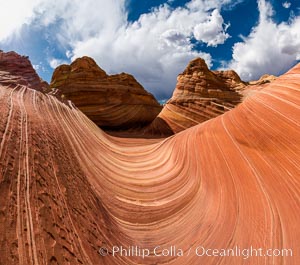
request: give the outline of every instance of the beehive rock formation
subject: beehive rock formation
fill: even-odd
[[[122,129],[132,127],[140,127],[151,122],[161,112],[161,107],[152,94],[148,93],[135,79],[132,75],[124,73],[108,76],[106,72],[99,67],[93,59],[85,56],[77,59],[70,65],[62,65],[55,69],[50,86],[54,89],[60,90],[63,97],[70,100],[84,113],[99,126],[103,128]]]
[[[171,99],[167,101],[162,111],[157,118],[145,131],[161,134],[169,134],[176,133],[210,119],[216,117],[233,108],[242,101],[242,90],[246,87],[246,83],[242,82],[238,75],[233,70],[225,71],[210,71],[207,66],[204,60],[200,58],[196,58],[190,62],[185,70],[177,77],[177,84]]]
[[[4,52],[0,50],[0,84],[5,86],[6,85],[12,85],[21,84],[37,90],[47,92],[50,86],[38,76],[27,56],[22,56],[13,51],[9,52]]]
[[[300,241],[300,173],[300,63],[289,72],[247,98],[237,107],[216,118],[188,129],[171,137],[159,140],[115,138],[107,135],[72,104],[63,104],[53,96],[41,93],[22,84],[0,85],[0,264],[76,264],[92,265],[157,264],[180,265],[184,264],[227,265],[251,264],[256,265],[275,264],[299,265],[300,261],[299,249]],[[263,249],[262,256],[196,256],[196,249],[201,246],[207,249]],[[113,252],[114,245],[128,250],[132,246],[150,250],[150,257],[143,257],[137,253],[127,255]],[[293,255],[265,255],[268,249],[293,249]],[[162,249],[169,249],[169,254],[162,256]],[[180,248],[184,256],[177,255]],[[171,247],[177,249],[170,254]]]

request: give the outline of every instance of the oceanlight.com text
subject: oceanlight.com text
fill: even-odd
[[[241,257],[244,259],[248,259],[252,257],[292,257],[293,253],[292,249],[272,249],[254,248],[252,245],[248,248],[242,248],[238,246],[231,248],[221,248],[219,249],[209,248],[202,246],[196,246],[186,249],[174,246],[156,246],[152,248],[145,248],[137,246],[131,246],[127,247],[119,246],[114,246],[110,248],[105,247],[101,247],[98,251],[101,256],[110,256],[114,257],[118,256],[129,257],[140,257],[145,258],[153,256],[159,257],[162,256],[178,257],[183,256],[189,256],[194,255],[198,257],[204,257],[202,256],[213,257]]]

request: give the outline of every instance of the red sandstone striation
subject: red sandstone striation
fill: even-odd
[[[21,84],[40,91],[47,92],[49,89],[49,85],[38,76],[27,56],[22,56],[12,51],[10,52],[4,52],[0,50],[0,84],[5,86],[12,85]]]
[[[65,98],[70,100],[85,114],[100,127],[108,128],[123,129],[127,127],[140,127],[148,123],[152,122],[161,110],[161,107],[152,94],[148,93],[135,79],[132,75],[124,73],[109,76],[98,66],[92,58],[86,57],[76,59],[71,65],[62,65],[55,69],[50,86],[54,89],[58,89]]]
[[[64,104],[51,95],[41,93],[22,84],[8,86],[0,84],[0,264],[81,264],[88,265],[161,264],[221,264],[228,265],[299,264],[300,224],[300,64],[287,73],[247,98],[231,111],[163,140],[127,139],[108,136],[72,104]],[[263,249],[262,256],[196,256],[196,249],[202,246],[206,249]],[[138,254],[113,253],[113,246],[129,249],[133,246],[151,251],[151,255],[144,258]],[[264,252],[269,249],[290,249],[294,252],[275,257]],[[171,249],[171,245],[176,251],[162,256],[162,249]],[[97,253],[102,246],[102,255]]]

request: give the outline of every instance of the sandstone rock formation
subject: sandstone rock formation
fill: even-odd
[[[124,73],[109,76],[97,65],[93,59],[85,56],[77,59],[70,65],[62,65],[55,69],[50,86],[54,89],[60,90],[64,97],[71,100],[77,107],[99,126],[103,128],[108,128],[123,129],[127,127],[140,127],[154,120],[161,110],[161,107],[152,94],[148,93],[131,75]]]
[[[218,117],[162,140],[117,138],[109,136],[71,104],[64,104],[51,95],[41,93],[21,84],[7,85],[0,84],[0,264],[70,264],[74,265],[177,264],[235,265],[248,264],[298,265],[300,261],[299,251],[300,239],[300,174],[300,63],[289,72],[247,98],[235,108]],[[235,256],[207,255],[197,256],[196,249],[201,246],[207,249],[232,249],[249,250],[243,255]],[[150,255],[143,258],[138,252],[129,254],[113,252],[114,246],[128,250],[133,246],[150,251]],[[267,249],[291,249],[294,255],[266,255]],[[262,249],[262,256],[245,256],[251,249]],[[163,249],[169,249],[167,256],[162,254]],[[177,255],[180,248],[184,256]],[[171,247],[178,249],[171,254]]]
[[[178,76],[175,90],[171,99],[165,105],[158,118],[144,131],[165,135],[176,133],[210,119],[218,116],[231,109],[241,102],[242,98],[242,90],[246,87],[246,83],[241,81],[238,75],[233,70],[225,71],[210,71],[207,66],[204,60],[200,58],[196,58],[190,62],[184,72]]]
[[[250,81],[249,84],[250,85],[259,85],[268,84],[276,80],[277,78],[276,76],[272,75],[264,74],[266,75],[260,76],[262,77],[258,80],[254,81]]]
[[[10,52],[4,52],[0,50],[0,84],[5,86],[19,84],[25,85],[31,88],[41,91],[47,92],[50,86],[38,76],[27,56],[22,56],[12,51]]]

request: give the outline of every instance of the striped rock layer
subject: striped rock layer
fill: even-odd
[[[80,111],[72,105],[63,104],[55,97],[43,94],[22,84],[10,86],[0,84],[0,264],[82,264],[86,265],[105,264],[193,264],[257,265],[270,264],[279,265],[283,264],[296,265],[300,264],[300,184],[300,64],[290,71],[256,93],[247,97],[239,106],[214,119],[188,129],[171,137],[159,140],[118,138],[107,135]],[[274,249],[293,249],[293,256],[229,257],[196,255],[196,249],[202,246],[207,249],[251,248]],[[113,246],[128,248],[134,246],[151,250],[150,256],[112,254]],[[176,254],[162,255],[162,249],[177,248]],[[180,248],[184,256],[177,255]],[[101,246],[104,252],[98,254]],[[156,255],[151,252],[156,248]]]
[[[49,85],[38,76],[27,56],[22,56],[13,51],[9,52],[4,52],[0,49],[0,84],[5,86],[6,85],[14,85],[21,84],[37,90],[45,92],[49,89]]]
[[[237,74],[233,70],[225,71],[210,71],[207,66],[204,60],[200,58],[196,58],[190,62],[184,72],[179,75],[177,79],[177,84],[171,99],[167,101],[162,111],[159,115],[145,131],[150,132],[154,134],[169,135],[176,133],[220,115],[233,108],[242,101],[244,89],[249,85],[242,81]]]
[[[107,75],[105,71],[100,68],[92,58],[86,56],[77,59],[70,65],[61,65],[55,69],[50,85],[53,90],[58,89],[65,99],[69,99],[84,113],[99,126],[103,128],[114,129],[123,129],[131,127],[141,127],[146,124],[151,123],[159,113],[161,111],[161,107],[152,94],[148,92],[137,82],[133,76],[125,73],[114,75]]]

